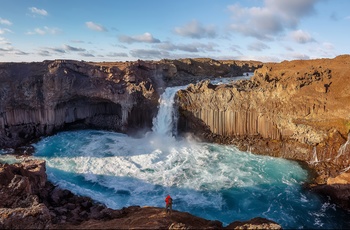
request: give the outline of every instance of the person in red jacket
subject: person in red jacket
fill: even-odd
[[[166,208],[166,213],[170,213],[171,215],[172,211],[172,199],[170,195],[166,195],[168,196],[165,198]]]

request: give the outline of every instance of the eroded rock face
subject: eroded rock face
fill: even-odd
[[[36,194],[40,191],[41,188],[46,182],[45,162],[41,161],[33,161],[35,162],[26,161],[22,163],[24,164],[4,165],[0,168],[0,228],[4,229],[25,229],[29,228],[36,229],[41,229],[50,227],[51,223],[51,219],[48,208],[43,204],[39,202],[39,198]]]
[[[40,63],[1,63],[0,68],[0,78],[2,83],[0,89],[0,147],[14,147],[41,136],[49,135],[56,131],[78,123],[90,127],[94,127],[125,132],[130,124],[131,127],[135,122],[129,118],[129,114],[139,101],[143,102],[139,109],[144,109],[142,125],[139,120],[137,125],[146,126],[150,124],[157,102],[157,95],[152,87],[152,81],[141,76],[135,79],[125,78],[118,68],[99,66],[83,62],[73,61],[47,61]]]
[[[68,128],[94,128],[111,130],[121,132],[127,132],[140,129],[150,129],[152,125],[152,120],[157,111],[159,95],[166,86],[173,85],[186,84],[191,81],[195,82],[204,78],[219,76],[234,76],[239,75],[244,71],[251,71],[261,64],[257,62],[226,62],[207,59],[184,59],[182,60],[163,60],[158,62],[148,61],[105,63],[95,63],[66,60],[47,61],[35,63],[0,63],[0,148],[19,146],[39,137],[53,134],[56,131]]]
[[[348,143],[348,134],[350,130],[350,105],[349,101],[350,95],[350,55],[346,55],[331,59],[325,59],[302,61],[295,61],[267,64],[256,70],[253,79],[239,81],[233,84],[214,86],[205,81],[178,92],[177,99],[181,115],[180,122],[180,128],[186,132],[193,132],[205,140],[226,143],[234,143],[244,150],[248,149],[255,153],[264,154],[309,162],[320,164],[335,165],[334,170],[328,171],[325,179],[331,176],[335,176],[350,165],[350,149]]]

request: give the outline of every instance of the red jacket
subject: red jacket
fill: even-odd
[[[172,199],[169,194],[165,199],[166,204],[171,204],[172,203]]]

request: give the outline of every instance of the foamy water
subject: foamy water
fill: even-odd
[[[36,150],[34,157],[46,160],[48,179],[63,188],[68,189],[77,194],[87,196],[106,205],[111,208],[118,209],[132,205],[164,207],[164,198],[169,193],[174,199],[173,209],[183,211],[208,219],[221,221],[226,225],[237,220],[246,220],[256,217],[264,217],[277,222],[284,228],[344,228],[350,226],[347,214],[339,210],[335,206],[320,200],[317,196],[302,189],[302,185],[307,179],[308,173],[295,162],[282,159],[255,155],[248,152],[241,152],[233,146],[228,146],[206,143],[199,143],[191,139],[185,139],[179,140],[174,137],[176,133],[176,114],[173,107],[173,100],[175,93],[180,87],[166,89],[160,100],[159,114],[153,121],[153,130],[142,138],[135,138],[119,133],[103,131],[89,130],[62,132],[50,137],[46,137],[34,145]]]
[[[117,133],[103,131],[85,130],[84,131],[64,132],[46,138],[34,145],[36,149],[35,157],[47,160],[47,176],[52,182],[72,191],[77,194],[88,196],[115,209],[133,205],[163,207],[166,194],[171,194],[174,199],[174,209],[188,212],[208,219],[219,220],[226,224],[236,220],[245,220],[259,216],[271,219],[281,224],[285,228],[326,228],[344,225],[341,214],[335,207],[321,201],[314,195],[302,190],[301,185],[307,178],[307,172],[294,162],[282,159],[256,155],[238,150],[233,146],[226,146],[182,140],[180,141],[170,137],[153,135],[138,139]]]

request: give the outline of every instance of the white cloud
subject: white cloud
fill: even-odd
[[[307,43],[311,42],[315,42],[315,41],[310,34],[302,30],[295,30],[297,31],[293,31],[291,34],[292,39],[298,43],[304,44]]]
[[[128,43],[130,44],[136,42],[153,43],[160,43],[160,40],[153,37],[153,35],[147,32],[141,35],[131,36],[123,35],[119,36],[119,41],[124,43]]]
[[[169,55],[169,53],[164,51],[163,52],[158,50],[144,49],[135,49],[130,51],[130,54],[134,57],[142,59],[159,59],[170,56]]]
[[[11,44],[6,38],[2,37],[0,37],[0,45],[11,45]]]
[[[61,33],[61,30],[57,28],[51,28],[46,26],[42,28],[35,28],[34,30],[30,31],[29,31],[25,34],[30,35],[44,35],[48,34],[55,35]]]
[[[101,32],[106,32],[107,30],[105,27],[99,24],[98,24],[90,21],[85,23],[86,25],[89,29]]]
[[[8,46],[4,48],[0,48],[0,51],[3,52],[9,52],[14,50],[14,48],[10,46]]]
[[[3,34],[8,33],[12,33],[12,31],[11,30],[4,28],[6,29],[1,29],[0,27],[0,35]]]
[[[35,7],[30,7],[29,9],[31,12],[32,13],[35,15],[47,16],[48,14],[48,12],[47,11],[43,9],[39,9]]]
[[[257,51],[261,51],[266,49],[270,49],[271,48],[264,43],[260,42],[255,42],[248,45],[248,47],[249,50]]]
[[[320,0],[264,0],[264,7],[250,7],[252,8],[242,7],[238,4],[228,6],[229,11],[232,13],[232,18],[233,22],[230,26],[231,30],[242,34],[246,36],[250,36],[262,40],[273,40],[275,36],[287,30],[296,28],[300,22],[301,18],[308,16],[315,12],[314,5]]]
[[[194,20],[190,22],[182,27],[177,27],[174,29],[175,33],[181,36],[199,39],[202,38],[212,38],[216,37],[216,30],[214,26],[205,26],[201,25],[198,21]]]
[[[12,25],[12,21],[11,23],[10,21],[6,19],[0,18],[0,24],[5,25],[11,26]]]
[[[170,51],[178,50],[188,52],[194,53],[199,52],[214,51],[214,47],[217,45],[213,43],[210,43],[206,44],[197,42],[186,44],[174,44],[169,42],[165,42],[160,44],[157,46],[159,49]]]

